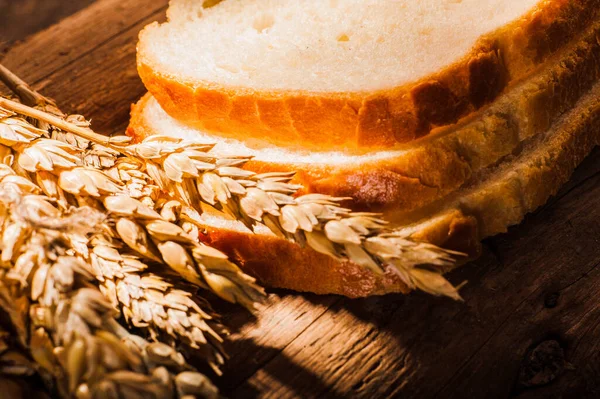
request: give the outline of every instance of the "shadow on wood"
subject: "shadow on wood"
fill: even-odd
[[[325,397],[333,399],[341,399],[347,397],[337,392],[325,383],[317,374],[303,366],[291,358],[280,355],[281,349],[265,346],[257,346],[253,340],[241,340],[236,342],[242,346],[250,353],[268,354],[271,358],[278,357],[278,367],[271,369],[258,369],[252,379],[248,377],[238,380],[240,383],[232,383],[231,374],[217,382],[224,395],[234,398],[246,398],[255,397],[260,393],[268,392],[271,397],[278,397],[278,391],[273,389],[279,386],[283,388],[279,397],[296,395],[301,398],[307,385],[314,387]],[[277,381],[278,384],[271,384],[271,381]],[[257,364],[261,363],[260,359],[257,359]]]

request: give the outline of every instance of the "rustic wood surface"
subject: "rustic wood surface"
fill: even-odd
[[[420,397],[493,398],[600,397],[600,253],[600,151],[596,150],[577,170],[572,179],[551,202],[505,234],[486,240],[483,257],[449,275],[452,282],[470,281],[463,290],[464,304],[416,293],[408,296],[394,295],[357,300],[331,296],[302,295],[284,291],[270,291],[267,307],[254,317],[234,306],[223,306],[224,320],[234,331],[227,346],[231,357],[224,376],[216,381],[228,397],[286,398],[291,397]],[[108,133],[121,132],[127,123],[129,105],[145,93],[135,71],[135,45],[138,31],[147,23],[164,18],[167,0],[80,0],[69,2],[89,7],[7,49],[2,62],[69,111],[91,116],[95,130]],[[0,13],[0,27],[5,17]]]
[[[96,0],[78,0],[74,1],[68,0],[0,0],[0,53],[4,52],[11,44],[55,23],[59,20],[93,3]]]

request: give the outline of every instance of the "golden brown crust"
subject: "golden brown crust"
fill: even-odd
[[[182,82],[155,69],[144,60],[143,55],[138,56],[138,68],[145,85],[169,114],[178,119],[224,136],[266,139],[277,145],[310,149],[343,149],[354,150],[390,147],[425,136],[437,127],[448,125],[491,102],[504,90],[531,73],[554,53],[577,38],[595,20],[600,9],[600,0],[549,0],[541,2],[527,15],[489,35],[482,37],[470,54],[444,70],[414,83],[388,90],[366,93],[311,93],[296,91],[269,92],[240,88],[227,88],[204,82]]]
[[[468,253],[472,259],[477,256],[482,238],[505,231],[509,226],[520,222],[525,215],[540,206],[566,182],[574,169],[600,140],[600,84],[593,91],[568,119],[563,120],[554,127],[552,135],[537,143],[507,164],[499,168],[479,185],[462,193],[448,209],[430,217],[416,227],[414,238],[427,241],[443,247]],[[355,297],[407,291],[407,287],[389,271],[383,278],[377,277],[353,264],[339,262],[313,251],[274,237],[221,229],[214,229],[209,226],[206,241],[233,257],[245,270],[256,276],[267,286],[314,292],[322,294],[332,293]]]
[[[455,204],[437,214],[428,215],[424,222],[420,222],[413,237],[476,256],[479,250],[479,241],[484,237],[505,231],[508,226],[520,222],[524,215],[542,205],[568,178],[576,166],[600,140],[600,86],[596,86],[570,114],[554,126],[552,135],[543,141],[532,143],[518,156],[484,179],[480,186],[461,191],[457,198],[448,200]],[[208,225],[205,240],[228,254],[250,273],[258,277],[262,283],[268,286],[315,292],[320,294],[333,293],[354,297],[407,291],[407,287],[390,272],[382,278],[375,276],[353,264],[338,262],[328,257],[273,236],[259,235],[224,229],[215,229]]]
[[[281,171],[296,171],[295,182],[302,184],[307,192],[318,192],[337,196],[354,198],[347,205],[357,209],[381,212],[390,220],[402,218],[403,214],[425,206],[449,194],[465,184],[480,170],[493,164],[517,150],[522,141],[547,130],[559,115],[572,107],[600,76],[600,25],[589,32],[587,36],[555,58],[545,69],[505,94],[484,110],[469,116],[453,127],[439,129],[427,138],[414,143],[408,152],[388,159],[341,165],[298,163],[251,161],[245,167],[258,172]],[[133,109],[129,133],[138,140],[157,133],[145,120],[142,112],[150,97],[146,96]]]

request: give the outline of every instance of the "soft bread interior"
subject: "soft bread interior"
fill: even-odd
[[[431,134],[392,150],[365,152],[333,151],[280,147],[266,141],[223,137],[216,133],[209,133],[183,123],[168,115],[154,98],[145,97],[135,109],[133,113],[141,113],[141,118],[149,133],[167,134],[185,139],[217,144],[213,152],[225,155],[239,155],[250,156],[260,162],[275,162],[281,165],[309,166],[318,164],[336,166],[366,166],[380,162],[401,159],[418,159],[417,154],[425,150],[453,152],[470,163],[474,171],[494,163],[500,158],[513,152],[520,142],[547,129],[559,115],[574,105],[578,98],[592,86],[600,73],[600,46],[595,39],[599,27],[594,25],[584,40],[579,41],[563,52],[552,57],[540,71],[519,83],[487,107],[466,117],[454,125],[438,129]],[[408,170],[409,175],[416,176]]]
[[[236,133],[213,132],[209,133],[178,121],[167,114],[155,99],[148,100],[142,116],[148,122],[148,126],[187,139],[204,140],[217,143],[216,151],[226,154],[232,153],[253,156],[257,161],[297,164],[327,163],[331,165],[357,164],[401,157],[417,148],[435,144],[441,147],[449,147],[467,159],[478,157],[484,160],[488,157],[486,141],[491,141],[494,135],[509,143],[502,146],[504,153],[510,152],[516,144],[530,136],[546,130],[558,115],[571,107],[575,102],[600,76],[600,43],[596,38],[600,31],[600,22],[592,25],[581,37],[562,51],[551,56],[538,71],[516,84],[488,106],[463,118],[456,124],[435,129],[432,133],[422,138],[386,150],[369,152],[365,149],[331,151],[315,148],[302,148],[297,146],[277,145],[263,139],[254,139],[242,136],[238,139]],[[502,123],[510,126],[512,137],[501,136],[497,130]]]
[[[399,86],[438,71],[462,58],[484,34],[494,31],[525,14],[534,7],[538,0],[400,0],[390,1],[368,0],[226,0],[222,1],[172,0],[169,12],[169,22],[161,25],[153,24],[146,28],[140,36],[139,55],[146,63],[184,82],[210,82],[227,87],[250,87],[257,90],[301,90],[317,92],[369,91]]]

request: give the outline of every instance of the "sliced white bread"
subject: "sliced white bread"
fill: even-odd
[[[474,113],[451,127],[441,128],[424,138],[406,145],[401,149],[351,155],[343,152],[294,150],[259,141],[228,139],[186,125],[169,116],[151,96],[147,95],[133,109],[129,133],[139,141],[148,135],[169,133],[183,138],[217,143],[214,152],[255,157],[245,167],[260,173],[274,171],[296,171],[294,182],[302,184],[307,192],[318,192],[340,197],[350,197],[354,200],[346,205],[356,209],[380,212],[390,221],[400,220],[406,214],[442,198],[467,183],[481,170],[498,162],[518,149],[523,141],[535,135],[546,131],[561,114],[572,107],[576,102],[600,77],[600,24],[589,31],[584,38],[551,58],[545,68],[517,85],[483,110]]]
[[[556,121],[546,132],[530,137],[509,155],[503,158],[496,164],[481,169],[461,188],[417,211],[403,214],[397,221],[398,228],[412,233],[415,239],[424,240],[443,247],[476,255],[482,238],[502,232],[509,226],[520,222],[525,214],[538,208],[565,183],[574,169],[600,140],[600,84],[596,84],[575,106]],[[239,222],[227,219],[221,215],[205,214],[206,241],[230,255],[248,272],[258,277],[264,285],[320,293],[335,293],[355,297],[393,292],[406,292],[406,286],[391,272],[380,278],[354,264],[341,262],[273,236],[266,228],[259,226],[253,234]],[[133,126],[131,132],[145,129],[163,135],[182,133],[171,125],[164,125],[158,120],[156,126],[148,126],[154,120],[146,120],[143,125]],[[132,124],[139,123],[139,119],[134,118]]]
[[[232,0],[216,1],[172,0],[168,23],[150,25],[141,33],[138,48],[138,68],[144,83],[166,112],[178,119],[223,136],[241,139],[265,139],[277,145],[310,149],[349,150],[390,147],[428,134],[433,128],[450,124],[490,102],[509,86],[532,73],[553,54],[574,41],[596,20],[600,11],[600,0],[435,0],[413,1],[345,0],[314,1],[310,0]]]

